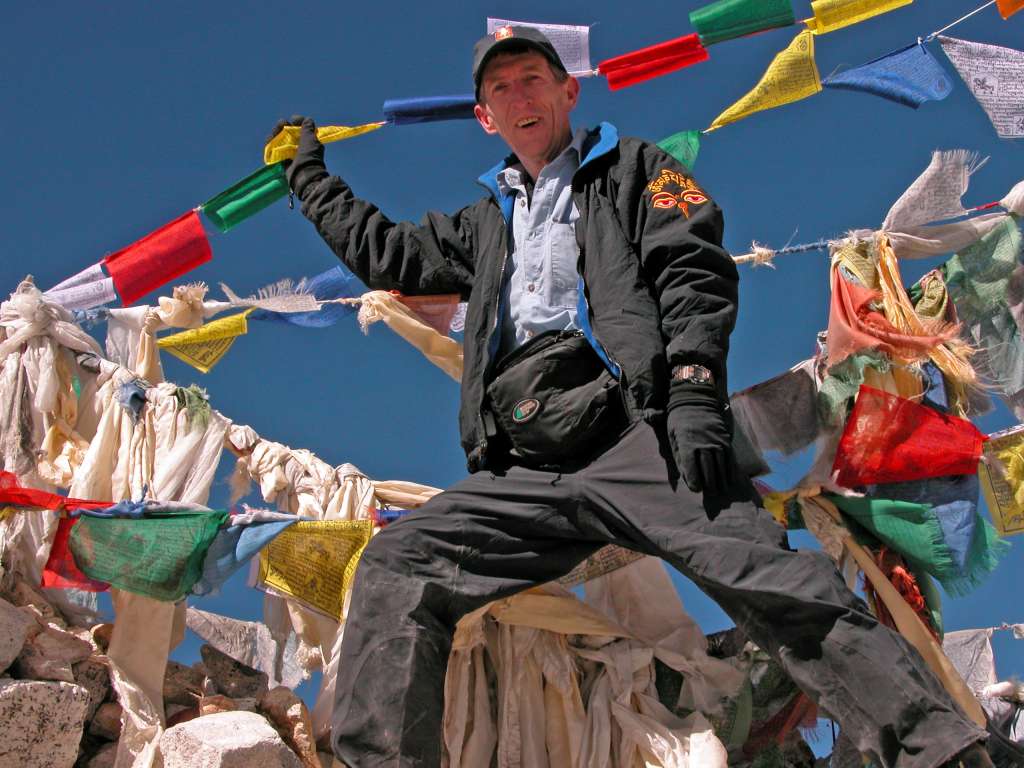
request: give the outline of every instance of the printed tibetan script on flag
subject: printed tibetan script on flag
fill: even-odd
[[[1024,138],[1024,52],[1009,48],[941,36],[939,39],[945,53],[986,113],[1001,138]]]
[[[755,88],[717,117],[708,130],[713,130],[744,118],[756,112],[781,106],[810,96],[822,90],[819,74],[814,59],[814,42],[812,32],[805,30],[797,35],[786,49],[777,54]]]
[[[535,28],[543,33],[551,42],[570,75],[577,76],[589,76],[594,73],[590,62],[589,43],[589,26],[583,26],[544,24],[487,17],[487,34],[492,35],[498,28],[506,26],[519,26]]]

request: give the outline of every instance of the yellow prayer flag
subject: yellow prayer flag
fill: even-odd
[[[979,477],[986,502],[994,525],[1002,537],[1024,532],[1024,427],[1018,426],[989,436],[983,447],[983,459],[979,466]]]
[[[777,107],[814,95],[822,90],[819,74],[814,59],[814,42],[812,33],[807,29],[798,34],[786,49],[777,54],[756,86],[738,101],[718,116],[707,130],[711,131],[742,119],[756,112]]]
[[[301,130],[300,126],[286,126],[266,144],[264,151],[264,164],[271,164],[294,158],[297,152],[299,137]],[[317,138],[324,144],[355,137],[375,130],[385,125],[387,121],[381,121],[357,126],[322,126],[317,129]]]
[[[199,328],[188,330],[158,339],[158,346],[204,373],[208,373],[214,366],[228,351],[237,337],[247,332],[247,316],[255,309],[248,309],[243,312],[229,317],[221,318],[205,324]]]
[[[370,520],[298,522],[287,528],[261,551],[257,579],[257,586],[300,601],[311,608],[339,621],[343,618],[344,597],[351,587],[359,559],[372,534],[373,524]]]
[[[824,34],[854,24],[912,3],[914,0],[812,0],[813,17],[805,22],[814,34]]]

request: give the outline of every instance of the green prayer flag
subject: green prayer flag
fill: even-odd
[[[227,520],[228,512],[183,512],[149,513],[142,518],[82,516],[72,529],[69,547],[80,570],[96,580],[107,582],[120,589],[165,601],[177,601],[186,596],[202,574],[202,568],[206,553],[221,525]]]
[[[673,157],[685,167],[692,172],[700,147],[700,131],[694,130],[685,130],[672,135],[658,142],[657,146]]]
[[[201,206],[203,212],[220,232],[226,232],[241,222],[262,210],[277,200],[287,195],[289,190],[282,161],[261,168],[212,198]]]
[[[693,11],[689,15],[690,23],[699,34],[701,41],[705,46],[742,36],[767,29],[792,25],[796,21],[790,0],[716,0],[718,1]]]
[[[960,566],[945,537],[942,525],[938,519],[932,505],[893,500],[864,497],[851,497],[828,494],[828,498],[838,507],[848,522],[861,526],[884,544],[903,556],[913,569],[919,569],[935,577],[950,595],[961,596],[967,594],[995,569],[1001,557],[1010,546],[1000,539],[992,526],[975,512],[975,529],[964,565]],[[856,532],[856,527],[851,524],[851,530]]]

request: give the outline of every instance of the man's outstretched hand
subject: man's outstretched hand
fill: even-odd
[[[283,119],[278,121],[267,139],[268,144],[284,127],[293,126],[301,128],[297,152],[294,159],[286,162],[286,174],[290,189],[302,200],[305,189],[312,183],[318,181],[328,175],[324,160],[324,147],[317,137],[315,124],[312,118],[296,115],[287,120]]]
[[[737,470],[731,447],[731,436],[726,419],[725,410],[713,385],[684,382],[672,382],[668,406],[667,429],[676,463],[683,480],[692,491],[725,495],[737,481]]]

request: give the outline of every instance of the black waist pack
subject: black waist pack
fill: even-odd
[[[495,424],[488,424],[488,432],[498,431],[509,444],[509,452],[527,464],[537,466],[555,466],[591,453],[602,438],[616,434],[626,426],[627,419],[618,381],[612,376],[582,333],[575,331],[554,331],[541,334],[507,355],[498,363],[496,377],[487,387],[486,411]]]

